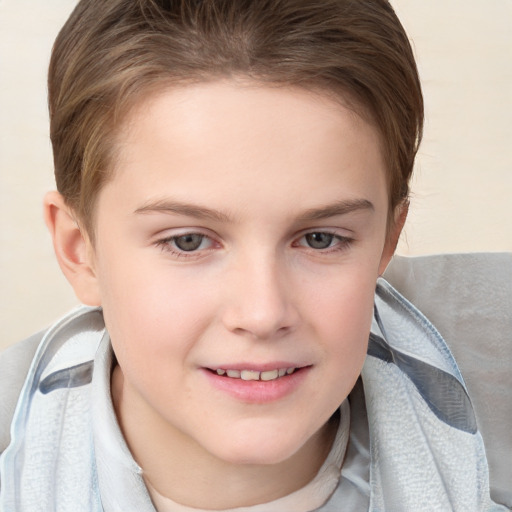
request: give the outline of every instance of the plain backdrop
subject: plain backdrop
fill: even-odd
[[[413,43],[424,88],[426,107],[425,138],[417,161],[410,215],[398,252],[404,255],[417,255],[443,252],[512,251],[512,0],[391,0]],[[54,187],[46,105],[46,73],[52,41],[75,4],[75,0],[0,0],[0,317],[2,329],[0,349],[46,326],[78,303],[54,260],[50,238],[43,223],[41,203],[44,193]]]

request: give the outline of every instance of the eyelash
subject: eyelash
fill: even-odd
[[[205,240],[209,240],[211,245],[219,244],[210,237],[202,233],[194,232],[189,232],[181,234],[170,236],[156,241],[156,246],[160,247],[162,251],[170,253],[173,256],[179,258],[197,258],[201,256],[206,252],[210,252],[214,247],[199,249]],[[315,230],[304,233],[292,243],[292,247],[302,247],[316,254],[327,254],[341,252],[347,250],[354,240],[349,237],[344,236],[332,231]],[[330,245],[325,248],[314,248],[310,246],[299,243],[309,235],[318,235],[328,235],[332,237],[330,244],[337,239],[336,245]],[[176,240],[189,236],[199,235],[201,239],[199,248],[188,251],[179,248],[175,248]]]

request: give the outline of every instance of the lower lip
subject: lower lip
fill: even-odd
[[[226,393],[236,399],[243,402],[258,404],[269,403],[277,401],[293,393],[302,383],[312,367],[305,367],[297,370],[292,374],[269,381],[247,381],[218,375],[207,369],[202,369],[209,381],[216,389]]]

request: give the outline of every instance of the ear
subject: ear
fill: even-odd
[[[91,243],[86,233],[81,230],[73,211],[68,207],[63,198],[57,191],[47,193],[44,199],[44,216],[46,224],[52,237],[54,249],[59,265],[65,276],[73,288],[78,299],[86,305],[97,306],[101,305],[98,283],[94,269],[94,251]]]
[[[381,276],[384,272],[395,252],[399,238],[406,221],[409,209],[409,202],[405,200],[395,208],[393,223],[389,228],[381,259],[379,266],[379,276]]]

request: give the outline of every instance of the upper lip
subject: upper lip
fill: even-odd
[[[227,364],[221,363],[218,365],[210,365],[204,368],[215,371],[218,369],[229,370],[247,370],[252,371],[263,372],[286,368],[296,368],[296,369],[311,365],[289,362],[278,361],[276,362],[261,363],[261,364],[252,362],[243,363]]]

